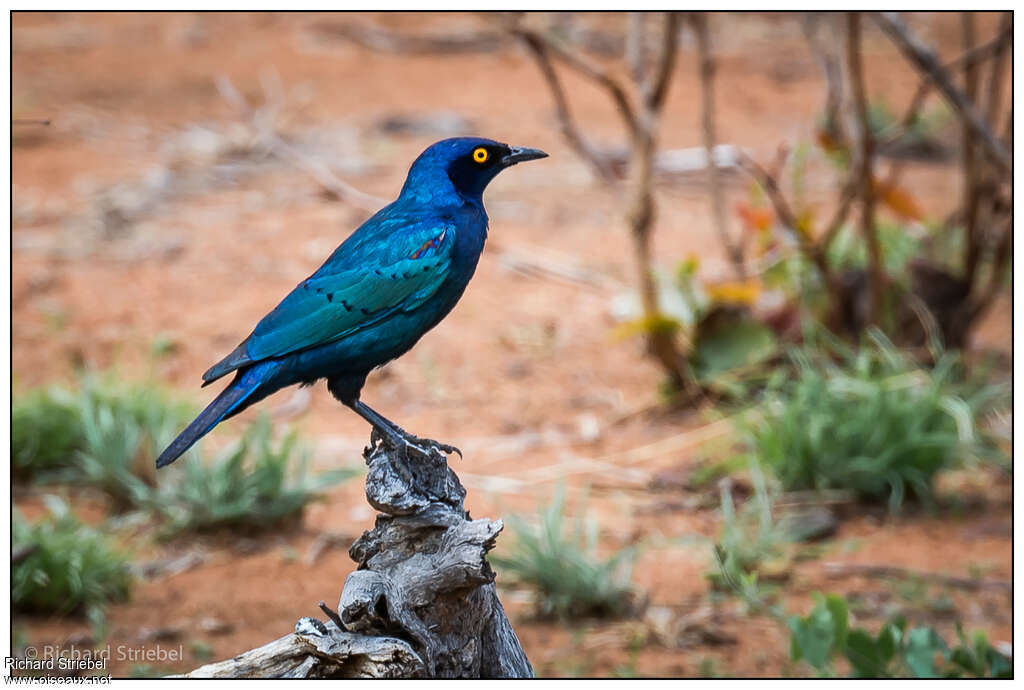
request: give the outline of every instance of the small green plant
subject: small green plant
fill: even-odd
[[[723,570],[728,572],[732,579],[756,573],[764,563],[784,557],[787,547],[792,540],[786,525],[773,517],[773,502],[763,475],[756,462],[752,462],[750,469],[754,493],[737,514],[734,506],[731,492],[727,486],[721,487],[721,507],[723,522],[719,539],[715,546],[716,559],[721,559],[706,576],[717,588],[724,588],[729,583],[722,577]]]
[[[95,621],[101,618],[104,606],[109,602],[128,598],[132,582],[126,558],[114,545],[109,537],[77,520],[62,500],[49,494],[45,499],[49,512],[49,517],[33,524],[26,521],[16,509],[12,511],[12,542],[14,551],[29,550],[27,555],[11,567],[11,596],[15,610],[29,613],[66,614],[84,614]]]
[[[191,417],[191,406],[173,400],[159,388],[143,384],[125,384],[109,376],[102,378],[94,377],[83,380],[78,404],[83,436],[82,448],[76,453],[74,464],[58,476],[62,481],[99,488],[112,499],[117,509],[133,509],[144,508],[152,496],[155,481],[154,461],[161,449],[173,439],[175,434]]]
[[[992,386],[968,392],[954,380],[957,362],[952,355],[944,355],[933,369],[918,368],[886,341],[878,331],[870,331],[871,342],[856,352],[844,351],[838,365],[824,352],[810,347],[794,352],[795,376],[779,379],[765,392],[760,416],[747,424],[749,446],[758,459],[775,473],[785,490],[849,489],[866,501],[888,500],[890,510],[898,510],[907,495],[930,501],[935,474],[961,460],[981,457],[990,452],[977,430],[974,419],[993,397]]]
[[[186,531],[210,531],[225,528],[257,530],[277,526],[291,518],[299,517],[307,504],[316,499],[323,490],[355,474],[355,469],[341,469],[311,477],[308,472],[308,451],[299,447],[297,432],[291,431],[275,446],[269,417],[261,416],[245,433],[239,442],[207,464],[197,453],[186,459],[176,479],[168,481],[152,501],[152,508],[166,519],[165,532],[171,534]]]
[[[977,677],[1012,678],[1012,661],[990,645],[983,633],[976,633],[969,643],[958,623],[957,630],[960,644],[952,650],[937,632],[929,627],[908,627],[905,618],[898,617],[886,622],[875,635],[860,627],[850,627],[847,601],[840,596],[815,594],[815,608],[806,617],[790,616],[787,621],[791,636],[791,656],[794,661],[804,660],[823,676],[835,675],[835,659],[843,658],[848,662],[851,676],[865,678],[897,678],[904,677],[927,678],[972,676]]]
[[[515,535],[514,548],[508,556],[491,556],[492,563],[508,571],[517,581],[536,587],[538,612],[541,616],[566,618],[619,616],[627,612],[634,601],[634,592],[630,582],[636,551],[634,547],[622,549],[606,559],[598,558],[596,551],[597,531],[595,522],[584,520],[582,508],[571,529],[567,530],[565,523],[565,487],[559,487],[550,503],[539,510],[539,524],[532,526],[514,515],[509,521]]]
[[[168,472],[157,485],[154,461],[158,454],[192,418],[194,408],[176,400],[156,386],[118,381],[112,374],[83,376],[76,391],[54,386],[28,394],[15,402],[12,436],[13,461],[23,474],[43,480],[97,488],[110,498],[116,511],[134,510],[164,517],[166,533],[212,530],[227,527],[259,529],[278,525],[289,518],[297,517],[318,492],[357,472],[346,469],[310,477],[307,471],[308,457],[298,446],[297,433],[288,433],[278,445],[273,443],[270,420],[264,417],[246,431],[241,442],[209,463],[204,462],[197,446],[181,464],[182,470]]]
[[[67,466],[76,451],[82,447],[83,441],[81,422],[76,396],[70,391],[56,385],[34,390],[13,400],[11,422],[11,437],[12,469],[16,478],[29,479]]]
[[[175,432],[191,418],[191,406],[173,399],[164,391],[152,385],[123,383],[111,373],[81,376],[76,391],[55,385],[33,391],[15,400],[12,412],[12,455],[15,472],[22,477],[92,486],[105,491],[120,508],[137,507],[148,495],[147,479],[152,482],[152,461],[163,445],[171,440]]]

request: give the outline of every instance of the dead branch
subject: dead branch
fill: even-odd
[[[625,54],[627,63],[630,65],[632,78],[635,83],[641,83],[646,77],[650,62],[649,45],[647,38],[647,25],[648,14],[644,12],[630,12],[627,19],[628,25],[626,33],[626,49]]]
[[[821,252],[826,255],[832,242],[845,223],[858,191],[859,180],[852,170],[841,191],[839,203],[833,216],[822,235],[818,243]]]
[[[651,269],[651,255],[650,238],[654,223],[655,206],[653,190],[653,166],[659,117],[675,62],[678,39],[678,14],[670,12],[665,15],[661,44],[651,80],[635,85],[642,94],[640,110],[632,129],[629,194],[630,201],[626,216],[632,235],[643,315],[652,325],[647,334],[648,349],[668,374],[677,390],[689,394],[693,387],[693,377],[687,361],[676,342],[673,333],[655,325],[661,315],[657,285]]]
[[[843,99],[842,70],[840,62],[834,53],[830,45],[820,40],[818,32],[819,21],[830,16],[824,13],[810,12],[805,15],[802,25],[806,37],[821,63],[826,78],[825,133],[837,146],[843,146],[846,139],[846,135],[840,115]]]
[[[546,43],[538,38],[537,34],[525,33],[520,35],[522,42],[536,61],[555,102],[556,112],[562,133],[572,148],[586,161],[590,164],[601,180],[611,182],[617,177],[609,157],[596,149],[586,140],[572,116],[564,89],[559,79],[549,56],[549,49]]]
[[[610,96],[628,130],[632,133],[636,126],[636,115],[625,87],[606,70],[593,62],[568,50],[561,42],[545,33],[516,24],[506,22],[505,26],[510,33],[521,40],[531,39],[544,45],[550,55],[554,56],[568,67],[603,88]]]
[[[655,61],[655,70],[650,80],[644,80],[640,82],[640,89],[649,110],[654,111],[660,111],[664,103],[675,66],[677,53],[680,15],[675,12],[667,12],[662,34],[659,53]]]
[[[988,589],[1008,592],[1012,592],[1012,583],[1006,580],[960,577],[887,565],[828,562],[824,564],[825,572],[829,577],[840,578],[859,576],[898,579],[918,580],[951,587],[976,591]]]
[[[979,65],[990,58],[996,58],[1006,50],[1012,40],[1012,22],[1008,22],[1008,26],[1001,26],[996,37],[988,42],[963,53],[959,56],[943,65],[943,69],[948,72],[961,68],[969,68],[975,65]],[[917,118],[925,101],[935,85],[934,81],[928,76],[923,76],[895,132],[886,134],[884,142],[888,144],[903,135]],[[993,119],[988,117],[989,122]]]
[[[746,277],[742,245],[733,242],[729,235],[724,196],[718,168],[714,158],[714,150],[716,142],[715,121],[715,110],[713,84],[715,69],[715,62],[711,50],[707,17],[706,13],[695,12],[689,15],[690,21],[697,39],[698,55],[702,94],[702,118],[704,145],[707,157],[708,184],[711,192],[714,225],[721,242],[734,267],[738,278],[742,279]]]
[[[986,119],[994,128],[998,130],[998,120],[1002,99],[1006,61],[1012,41],[1013,17],[1012,12],[1004,12],[1001,16],[997,37],[984,46],[992,46],[992,63],[989,75],[985,115]]]
[[[847,70],[852,92],[855,111],[856,138],[859,145],[856,165],[851,167],[859,181],[859,190],[861,201],[860,227],[868,250],[870,277],[869,309],[865,326],[875,323],[879,316],[884,278],[882,270],[881,251],[875,225],[875,197],[873,169],[874,140],[869,121],[867,96],[861,54],[861,32],[860,13],[850,11],[847,15]]]
[[[782,225],[790,234],[801,250],[815,265],[824,283],[828,286],[831,292],[834,285],[834,279],[825,254],[821,247],[815,244],[810,235],[802,230],[800,224],[784,196],[775,177],[745,154],[741,153],[739,160],[740,167],[750,175],[764,190]]]
[[[999,140],[978,111],[961,90],[954,85],[949,74],[938,61],[930,48],[914,36],[895,13],[887,12],[871,12],[872,16],[882,29],[888,34],[908,60],[929,77],[951,105],[958,111],[982,142],[989,156],[1004,172],[1009,173],[1012,168],[1012,156]]]
[[[469,518],[464,506],[465,490],[439,450],[423,453],[383,447],[374,433],[364,455],[367,463],[366,498],[380,512],[373,527],[354,542],[348,552],[358,567],[347,575],[336,611],[319,602],[329,622],[302,617],[292,634],[228,660],[195,669],[188,677],[412,678],[533,677],[531,667],[497,597],[493,573],[485,557],[503,528],[501,521]]]
[[[503,47],[504,35],[494,32],[462,32],[447,34],[424,35],[399,33],[376,25],[366,21],[350,22],[345,23],[327,22],[319,22],[310,27],[313,32],[327,38],[340,38],[373,50],[398,54],[411,55],[460,54],[493,52]]]
[[[998,60],[1012,41],[1012,15],[1006,27],[1001,24],[996,37],[990,41],[962,54],[956,58],[944,64],[943,68],[948,72],[964,67],[982,63],[990,58]],[[918,118],[926,100],[934,86],[933,80],[927,76],[923,76],[900,121],[893,131],[886,131],[879,135],[879,146],[888,147],[905,135]],[[904,168],[903,161],[898,161],[892,167],[882,187],[891,189],[897,185]],[[988,114],[987,119],[990,123],[995,123],[995,118]]]
[[[183,675],[187,678],[229,678],[233,679],[266,678],[408,678],[421,676],[424,670],[422,662],[409,644],[396,638],[362,636],[341,631],[335,625],[328,626],[315,618],[303,618],[297,624],[294,632],[258,648],[247,651],[227,660],[206,665]]]
[[[968,286],[973,285],[981,253],[981,239],[979,232],[980,178],[979,159],[976,150],[975,133],[965,121],[963,127],[962,141],[964,212],[966,247],[964,272],[965,280]],[[964,69],[965,96],[972,105],[977,104],[979,81],[977,65],[966,65]],[[961,15],[961,26],[964,52],[968,52],[975,47],[975,28],[974,13],[965,10]]]
[[[283,140],[277,132],[272,129],[272,123],[265,122],[270,118],[261,117],[259,112],[250,105],[226,75],[218,75],[215,79],[216,87],[223,98],[239,111],[249,125],[259,137],[269,151],[292,163],[312,177],[330,197],[352,204],[367,211],[374,212],[387,203],[385,199],[367,194],[338,178],[325,163],[306,155]]]

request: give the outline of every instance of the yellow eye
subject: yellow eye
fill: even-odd
[[[479,147],[474,150],[472,155],[474,161],[481,164],[487,161],[489,157],[489,153],[484,147]]]

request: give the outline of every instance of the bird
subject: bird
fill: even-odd
[[[459,452],[455,447],[410,434],[368,406],[359,397],[369,372],[406,353],[453,309],[472,278],[487,237],[488,221],[482,198],[485,188],[501,171],[519,163],[548,157],[544,151],[476,137],[457,137],[436,142],[423,151],[412,164],[397,199],[373,215],[340,244],[318,270],[297,285],[232,352],[202,374],[203,387],[233,373],[232,381],[171,443],[156,459],[158,469],[174,462],[218,424],[281,389],[293,385],[311,385],[324,378],[332,396],[369,422],[380,441],[392,447],[427,453],[432,446],[446,453]]]

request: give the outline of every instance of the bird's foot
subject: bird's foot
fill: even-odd
[[[424,455],[428,454],[431,449],[435,449],[445,454],[449,455],[455,453],[462,459],[463,455],[460,449],[454,446],[436,441],[431,439],[421,438],[404,432],[404,441],[410,448],[414,448],[420,453]]]
[[[446,454],[457,453],[461,459],[463,456],[461,450],[457,447],[434,440],[418,437],[397,427],[393,429],[383,429],[374,427],[373,432],[373,437],[392,450],[401,450],[407,458],[412,456],[425,457],[433,450]]]

